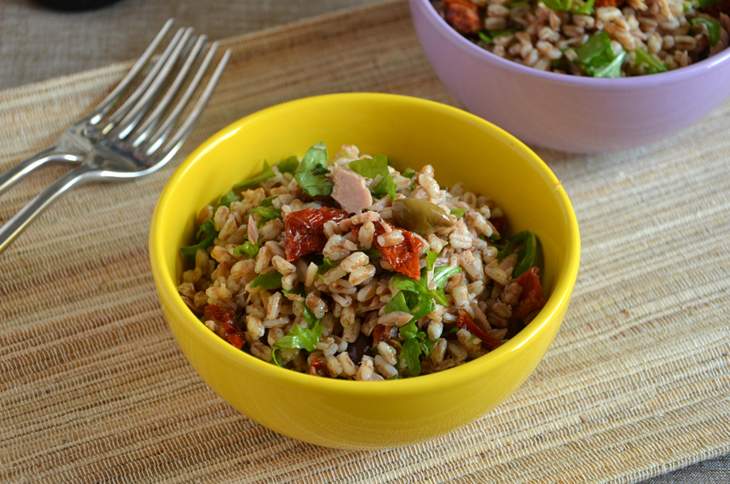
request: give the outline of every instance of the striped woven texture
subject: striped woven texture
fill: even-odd
[[[0,481],[284,481],[442,481],[638,480],[730,452],[730,171],[726,162],[730,146],[730,105],[724,105],[699,124],[659,144],[637,150],[592,157],[541,153],[564,183],[575,205],[583,238],[582,267],[570,309],[560,333],[535,373],[512,397],[478,421],[431,441],[398,449],[362,452],[322,449],[282,437],[241,416],[204,385],[178,351],[159,310],[147,261],[146,239],[151,212],[162,187],[176,165],[135,183],[84,186],[64,197],[36,221],[0,258]],[[450,102],[419,49],[403,2],[390,2],[225,41],[235,54],[221,85],[186,147],[186,151],[238,117],[283,100],[324,92],[367,90],[403,93]],[[115,66],[0,93],[0,170],[44,146],[108,90],[127,66]],[[62,171],[51,167],[11,190],[0,201],[0,219],[5,219]]]

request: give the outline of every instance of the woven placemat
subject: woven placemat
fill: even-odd
[[[155,175],[131,184],[83,186],[51,207],[0,258],[0,480],[132,481],[317,480],[364,481],[449,479],[514,481],[636,480],[730,452],[730,277],[730,175],[726,161],[730,146],[730,105],[725,105],[699,124],[662,143],[634,151],[587,157],[542,153],[570,192],[580,222],[583,241],[582,267],[570,310],[558,337],[535,373],[515,395],[478,421],[432,441],[399,449],[359,452],[319,448],[282,437],[242,417],[204,385],[178,351],[158,307],[147,260],[147,226],[158,194],[177,163]],[[235,53],[224,79],[187,146],[187,151],[224,125],[259,108],[293,98],[327,92],[362,90],[396,92],[449,101],[416,43],[404,2],[390,2],[226,41]],[[126,69],[120,65],[0,93],[0,170],[43,146],[98,99]],[[0,201],[0,219],[5,219],[61,171],[51,168],[10,191]]]

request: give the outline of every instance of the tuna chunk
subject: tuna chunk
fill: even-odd
[[[350,213],[359,213],[361,210],[369,208],[373,202],[372,197],[366,183],[365,178],[348,169],[337,166],[334,168],[332,177],[334,185],[332,193],[332,197],[337,201],[344,210]]]

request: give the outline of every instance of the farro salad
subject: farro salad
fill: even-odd
[[[452,27],[470,40],[498,56],[542,70],[576,75],[609,78],[653,74],[688,66],[728,48],[730,28],[730,0],[443,0],[434,2],[435,7]]]
[[[432,166],[398,172],[384,155],[362,155],[356,146],[344,145],[330,164],[325,146],[317,143],[300,160],[293,156],[265,168],[260,174],[239,184],[197,214],[195,243],[180,250],[187,264],[178,290],[184,300],[207,327],[235,347],[276,365],[321,376],[360,380],[380,380],[415,376],[447,369],[488,353],[524,327],[545,303],[541,280],[542,252],[537,236],[527,230],[509,237],[506,215],[485,196],[469,192],[458,184],[445,191],[436,182]]]

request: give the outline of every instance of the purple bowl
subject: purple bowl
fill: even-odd
[[[410,9],[418,38],[433,68],[452,96],[474,113],[500,126],[528,143],[567,152],[582,153],[602,152],[633,147],[662,139],[693,123],[730,96],[730,48],[696,64],[670,72],[638,77],[615,79],[599,79],[540,71],[499,57],[479,47],[460,35],[439,16],[429,0],[410,0]]]

